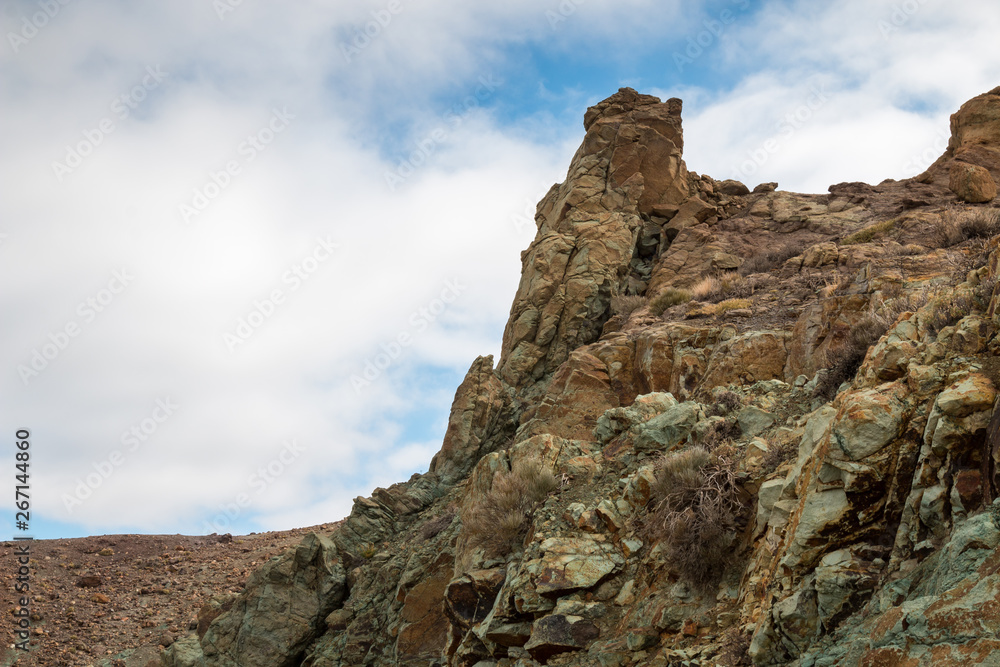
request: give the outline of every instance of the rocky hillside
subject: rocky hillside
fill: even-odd
[[[681,104],[623,89],[586,112],[586,134],[563,183],[553,186],[536,208],[537,237],[522,255],[523,269],[498,361],[480,356],[457,391],[444,441],[427,473],[355,501],[350,517],[334,531],[311,535],[249,576],[241,593],[219,595],[197,610],[197,630],[176,639],[160,658],[166,667],[232,667],[440,665],[478,667],[697,665],[899,666],[1000,665],[1000,418],[993,418],[1000,378],[997,281],[1000,235],[995,183],[1000,177],[1000,88],[969,101],[953,116],[950,147],[923,175],[902,181],[836,184],[825,195],[804,195],[697,175],[682,160]]]

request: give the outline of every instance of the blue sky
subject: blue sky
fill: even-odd
[[[0,114],[0,303],[6,318],[0,333],[0,421],[8,432],[31,429],[32,532],[39,538],[127,532],[167,533],[245,532],[299,527],[338,520],[349,512],[352,499],[425,470],[442,440],[454,391],[477,354],[496,354],[520,273],[519,254],[533,239],[533,205],[564,173],[580,141],[584,109],[627,85],[657,96],[684,98],[685,160],[694,172],[819,193],[833,182],[912,177],[945,150],[949,115],[965,100],[1000,84],[1000,56],[993,47],[1000,17],[985,0],[946,5],[928,0],[817,2],[678,2],[575,0],[489,4],[443,0],[342,1],[184,0],[169,3],[116,0],[11,0],[0,10]]]

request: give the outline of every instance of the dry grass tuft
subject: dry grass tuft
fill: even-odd
[[[721,292],[722,287],[722,283],[717,277],[711,276],[707,276],[693,286],[691,291],[693,299],[699,301],[711,301],[715,296]]]
[[[646,301],[644,297],[629,295],[620,295],[612,298],[610,304],[611,314],[620,316],[623,321],[627,321],[630,315],[635,311],[645,305]]]
[[[721,315],[732,310],[745,309],[752,307],[752,301],[744,298],[734,298],[732,299],[727,299],[718,303],[713,310],[715,315]]]
[[[527,460],[516,463],[511,471],[498,471],[494,476],[490,490],[482,497],[475,500],[462,515],[463,529],[471,548],[483,548],[488,557],[501,557],[507,555],[523,540],[531,515],[536,507],[559,485],[553,473],[537,461]]]
[[[715,401],[709,409],[709,416],[723,416],[742,406],[742,400],[738,393],[728,390],[723,390],[716,393]]]
[[[779,442],[775,440],[768,440],[768,450],[765,454],[761,462],[761,466],[763,474],[767,475],[773,472],[781,465],[792,458],[798,451],[797,444],[793,441]]]
[[[741,265],[739,273],[744,276],[759,273],[765,273],[780,267],[788,260],[802,253],[809,245],[803,242],[796,242],[778,249],[755,255],[749,258]]]
[[[736,469],[730,454],[731,448],[720,447],[714,454],[701,447],[693,447],[666,455],[661,462],[652,491],[653,509],[647,527],[653,537],[663,542],[667,560],[685,581],[703,590],[709,590],[717,584],[733,560],[733,546],[737,540],[739,520],[746,510],[737,484]]]
[[[668,287],[651,300],[649,306],[651,313],[658,317],[661,316],[666,309],[670,307],[688,302],[692,299],[692,294],[690,291]]]

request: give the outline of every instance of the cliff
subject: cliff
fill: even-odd
[[[251,574],[242,593],[218,597],[199,611],[198,629],[173,643],[162,658],[169,667],[408,665],[527,667],[535,665],[997,665],[1000,652],[999,418],[993,418],[1000,376],[996,277],[1000,261],[995,181],[1000,177],[1000,88],[969,101],[952,117],[952,138],[946,153],[921,176],[901,181],[836,184],[824,195],[804,195],[697,175],[682,160],[681,104],[623,89],[586,112],[585,137],[563,183],[553,186],[536,208],[537,236],[522,256],[523,270],[495,369],[492,357],[477,358],[456,394],[445,438],[427,473],[358,499],[345,522],[329,534],[316,534]]]

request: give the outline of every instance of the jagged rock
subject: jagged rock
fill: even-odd
[[[698,421],[705,418],[703,407],[699,404],[694,402],[684,402],[670,408],[663,413],[637,427],[634,439],[634,446],[636,450],[646,452],[672,449],[683,443],[691,434]]]
[[[680,204],[687,196],[686,171],[681,156],[683,145],[680,116],[680,99],[662,103],[656,98],[626,88],[588,110],[585,120],[586,136],[571,165],[565,183],[553,187],[537,207],[538,235],[523,256],[522,277],[503,339],[499,375],[513,387],[523,387],[555,371],[574,349],[597,340],[607,317],[609,304],[634,255],[637,236],[642,224],[640,213],[650,213],[656,204]]]
[[[476,358],[456,393],[449,418],[448,426],[441,449],[433,458],[430,465],[430,472],[437,474],[445,483],[449,483],[467,474],[479,459],[501,443],[509,434],[505,433],[512,418],[510,413],[511,399],[493,370],[493,356]]]
[[[530,638],[524,646],[534,659],[544,662],[553,656],[570,651],[585,649],[589,643],[598,638],[599,630],[594,624],[580,617],[557,614],[552,614],[538,619],[533,624]]]
[[[984,203],[992,201],[997,196],[997,186],[988,170],[977,165],[961,163],[956,163],[951,167],[949,187],[960,200],[971,203]]]
[[[186,667],[196,665],[227,667],[283,667],[297,664],[309,644],[323,632],[327,615],[342,603],[346,593],[346,578],[333,543],[326,538],[310,533],[300,545],[251,575],[244,590],[236,599],[230,609],[213,620],[199,643],[195,634],[173,643],[164,656],[167,667]],[[203,655],[198,657],[199,644]]]
[[[671,393],[664,392],[655,392],[637,397],[631,406],[625,407],[617,407],[608,410],[598,418],[593,434],[596,439],[602,443],[606,443],[621,434],[635,427],[664,412],[678,403]]]
[[[545,540],[539,545],[543,555],[537,564],[537,574],[534,578],[535,590],[540,594],[545,595],[560,592],[591,588],[601,581],[604,577],[621,567],[624,561],[613,545],[603,540],[601,536],[581,537],[576,538],[568,537],[564,538],[554,537]]]
[[[460,577],[451,581],[447,586],[444,597],[448,612],[455,623],[467,628],[484,620],[494,604],[496,597],[506,578],[506,571],[502,567],[484,570],[475,570],[465,573]]]
[[[755,406],[748,406],[739,411],[738,417],[738,421],[740,428],[744,435],[751,437],[755,436],[765,431],[775,423],[775,419],[774,415]]]

